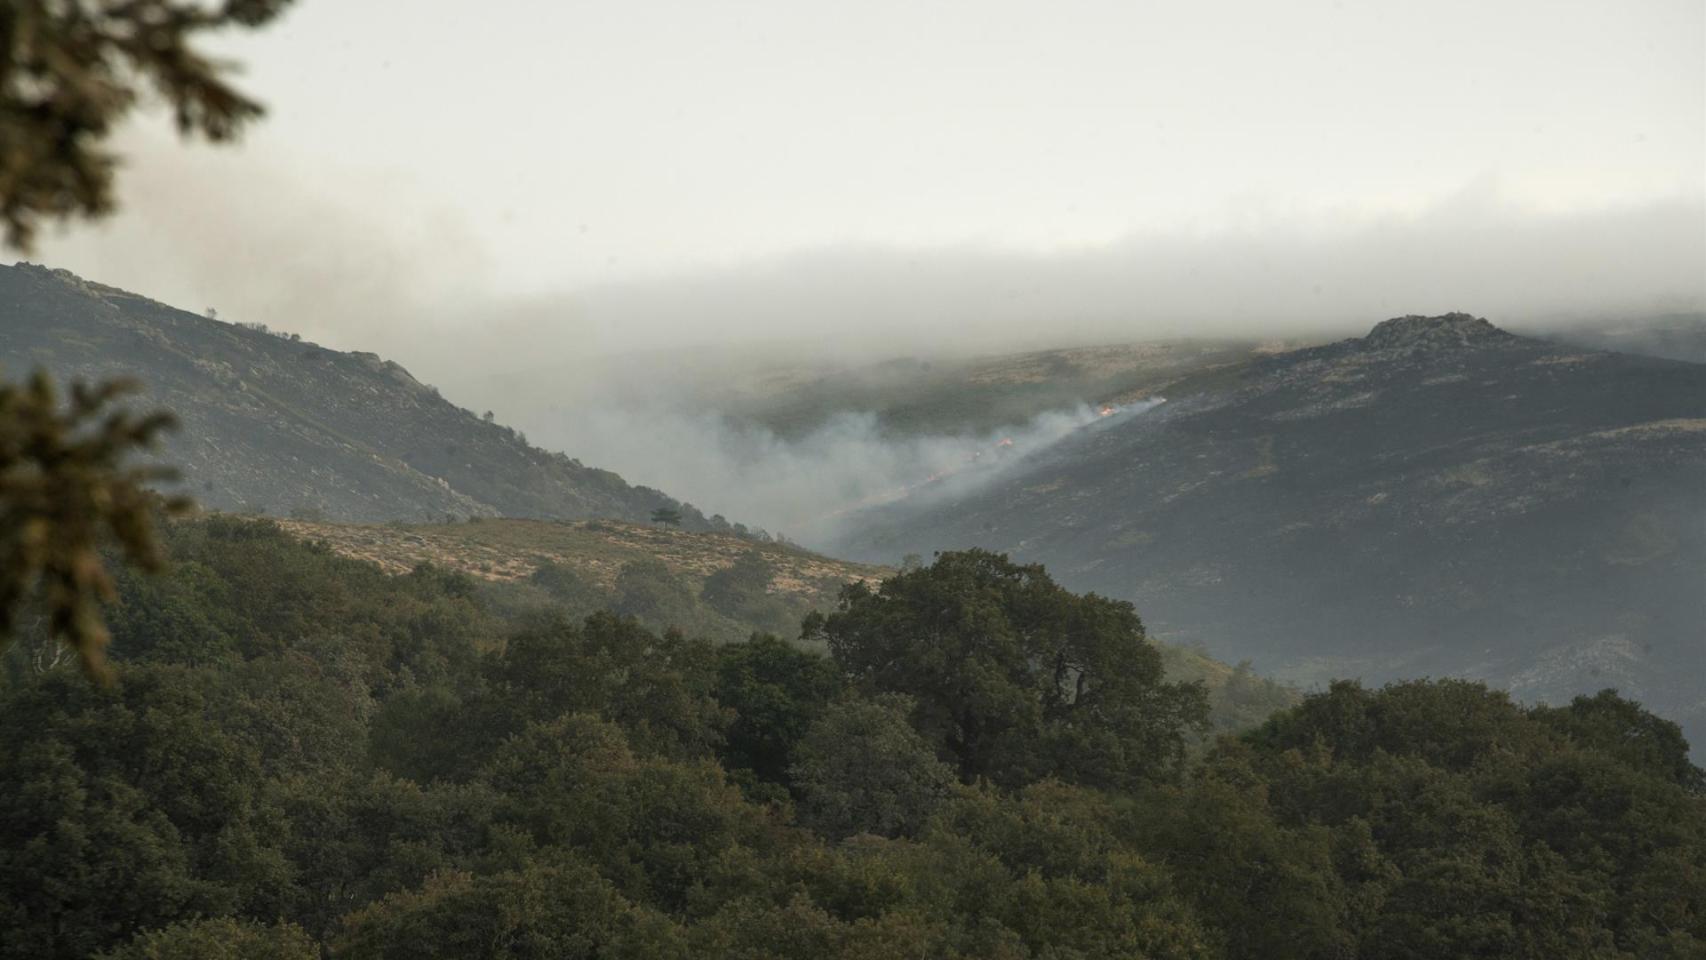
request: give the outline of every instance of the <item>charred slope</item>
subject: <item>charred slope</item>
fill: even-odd
[[[183,471],[186,488],[206,507],[359,521],[440,519],[447,515],[645,519],[657,506],[682,506],[658,491],[630,485],[615,474],[530,446],[515,431],[460,409],[401,368],[372,354],[340,352],[284,336],[202,317],[56,270],[26,265],[0,268],[0,366],[12,377],[41,366],[64,378],[132,376],[146,384],[146,402],[171,409],[183,423],[167,450],[167,459]],[[685,507],[684,520],[692,528],[710,525],[697,512]]]
[[[1546,331],[1548,338],[1588,348],[1706,363],[1706,313],[1677,313],[1612,322],[1580,323]]]
[[[1143,417],[1084,431],[974,494],[876,511],[847,552],[874,558],[977,544],[1045,563],[1069,586],[1134,600],[1158,637],[1202,643],[1223,658],[1251,658],[1259,668],[1308,683],[1328,677],[1473,676],[1505,684],[1520,696],[1550,699],[1615,686],[1706,732],[1706,365],[1591,351],[1514,336],[1480,319],[1459,315],[1388,320],[1362,338],[1260,359],[1169,386],[1170,403]]]

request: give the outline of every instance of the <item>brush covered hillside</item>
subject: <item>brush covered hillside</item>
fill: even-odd
[[[1466,676],[1491,680],[1522,697],[1553,700],[1613,686],[1706,733],[1706,417],[1706,365],[1582,349],[1512,335],[1462,314],[1389,320],[1362,338],[1260,358],[1169,386],[1169,402],[1149,413],[1082,430],[972,493],[883,507],[865,516],[843,550],[872,560],[976,544],[1044,563],[1069,586],[1133,600],[1161,639],[1202,643],[1222,658],[1251,658],[1258,669],[1310,684],[1332,677]]]
[[[794,638],[806,613],[833,608],[843,585],[877,581],[892,571],[880,567],[839,561],[781,543],[761,543],[735,535],[601,520],[576,522],[515,519],[486,519],[464,523],[359,525],[282,520],[278,526],[297,537],[322,544],[342,556],[373,563],[390,574],[403,574],[426,564],[485,582],[505,605],[515,607],[555,605],[582,616],[604,609],[631,616],[654,630],[675,628],[719,642],[742,640],[756,630]]]
[[[168,441],[165,459],[182,471],[186,491],[210,508],[280,515],[316,515],[349,520],[425,519],[452,516],[611,517],[643,520],[657,507],[679,509],[688,527],[712,527],[702,515],[655,490],[629,485],[619,476],[531,446],[514,431],[455,406],[399,366],[371,354],[338,352],[290,337],[188,313],[128,292],[85,281],[65,271],[22,264],[0,268],[0,368],[16,378],[40,367],[61,378],[135,377],[145,385],[144,403],[174,411],[182,426]]]
[[[792,639],[799,635],[801,622],[810,612],[834,610],[847,584],[873,584],[894,572],[891,568],[835,560],[783,543],[759,543],[734,535],[607,521],[576,522],[491,519],[465,523],[364,525],[278,520],[283,532],[399,576],[427,566],[473,579],[493,606],[513,614],[554,608],[574,617],[609,611],[628,616],[655,632],[673,628],[715,642],[740,641],[757,632]],[[1228,665],[1190,647],[1156,644],[1167,676],[1174,681],[1201,683],[1209,700],[1209,730],[1229,733],[1253,727],[1273,712],[1298,703],[1298,691],[1256,674],[1248,664]]]

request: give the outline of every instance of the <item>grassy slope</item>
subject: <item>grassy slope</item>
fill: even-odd
[[[652,558],[696,583],[747,553],[757,551],[777,570],[771,592],[819,605],[831,603],[842,584],[855,580],[877,580],[890,572],[887,568],[832,559],[787,544],[758,542],[730,534],[701,532],[607,520],[570,522],[515,519],[486,519],[464,523],[359,525],[289,520],[278,521],[281,527],[305,539],[322,541],[340,554],[374,562],[390,572],[404,572],[421,563],[431,563],[490,581],[522,581],[546,563],[566,565],[600,587],[610,588],[624,563]]]
[[[533,607],[566,602],[578,613],[607,606],[619,608],[622,591],[617,580],[626,565],[652,560],[665,566],[684,597],[672,613],[639,613],[640,620],[656,630],[674,626],[720,641],[742,640],[754,631],[788,633],[810,610],[832,608],[843,585],[856,580],[875,581],[891,572],[886,568],[831,559],[788,544],[755,541],[730,534],[693,531],[606,520],[572,522],[490,518],[463,523],[362,525],[283,520],[279,526],[304,539],[322,542],[339,554],[372,562],[389,572],[401,573],[425,563],[461,572],[485,582],[494,601],[509,607]],[[763,616],[742,616],[720,611],[700,599],[708,577],[756,552],[772,573]],[[587,588],[573,597],[553,596],[529,580],[545,565],[570,570]]]

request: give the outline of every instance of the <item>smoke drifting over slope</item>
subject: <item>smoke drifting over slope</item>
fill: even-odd
[[[900,356],[962,355],[1187,336],[1328,339],[1357,334],[1387,316],[1466,309],[1521,332],[1564,318],[1633,316],[1706,305],[1706,207],[1689,201],[1589,214],[1518,215],[1468,197],[1453,207],[1354,229],[1286,229],[1211,237],[1136,239],[1114,247],[1049,256],[959,251],[827,250],[760,266],[692,278],[589,290],[556,304],[542,302],[444,342],[457,354],[421,363],[452,398],[521,426],[540,442],[728,516],[810,541],[834,527],[823,515],[931,475],[1000,439],[981,435],[895,441],[876,430],[873,418],[854,409],[803,441],[785,442],[764,430],[727,423],[714,411],[694,412],[681,381],[747,375],[734,359],[766,354],[772,365],[864,362]],[[624,353],[623,376],[644,370],[644,387],[612,382],[610,356]],[[1018,432],[1031,438],[1058,435],[1062,423],[1047,418]],[[653,364],[631,359],[644,350],[669,351]]]
[[[953,467],[1001,438],[980,434],[893,440],[856,407],[805,439],[789,441],[694,406],[683,380],[739,380],[756,356],[769,365],[852,364],[895,357],[959,356],[1176,337],[1336,338],[1395,315],[1469,310],[1520,332],[1559,318],[1635,316],[1706,308],[1706,205],[1695,195],[1637,205],[1558,213],[1517,208],[1491,184],[1474,185],[1430,209],[1381,217],[1264,214],[1215,232],[1141,234],[1107,246],[1023,252],[970,245],[928,249],[827,247],[727,268],[580,289],[522,300],[494,288],[490,258],[477,239],[429,203],[410,205],[403,185],[381,193],[412,213],[411,223],[384,231],[284,169],[260,187],[198,153],[181,180],[151,164],[140,173],[126,220],[47,245],[45,262],[192,309],[212,305],[228,320],[263,323],[343,349],[370,350],[398,361],[454,401],[525,430],[538,443],[736,519],[808,540],[834,524],[823,515]],[[1084,420],[1082,412],[1015,430],[1015,447]],[[670,352],[668,363],[634,362],[645,351]]]
[[[599,464],[643,485],[668,483],[671,494],[694,504],[708,514],[718,513],[809,545],[833,540],[852,511],[906,496],[965,491],[991,478],[1018,459],[1100,421],[1137,415],[1155,404],[1147,402],[1116,409],[1087,406],[1044,413],[1014,429],[989,433],[896,438],[884,435],[872,413],[842,413],[801,439],[787,440],[758,425],[730,421],[715,414],[693,415],[665,408],[604,407],[567,416],[534,438],[564,449],[596,452]]]

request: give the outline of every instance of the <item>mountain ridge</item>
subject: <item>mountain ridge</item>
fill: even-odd
[[[209,508],[280,515],[319,516],[352,521],[420,520],[475,516],[645,520],[656,508],[676,509],[691,529],[733,529],[654,489],[629,484],[616,474],[529,445],[523,435],[452,404],[397,363],[372,353],[337,351],[285,334],[200,316],[57,269],[21,263],[0,269],[0,362],[15,375],[40,366],[65,379],[136,378],[145,386],[140,404],[165,407],[177,415],[183,427],[168,438],[162,458],[183,472],[183,489]]]

